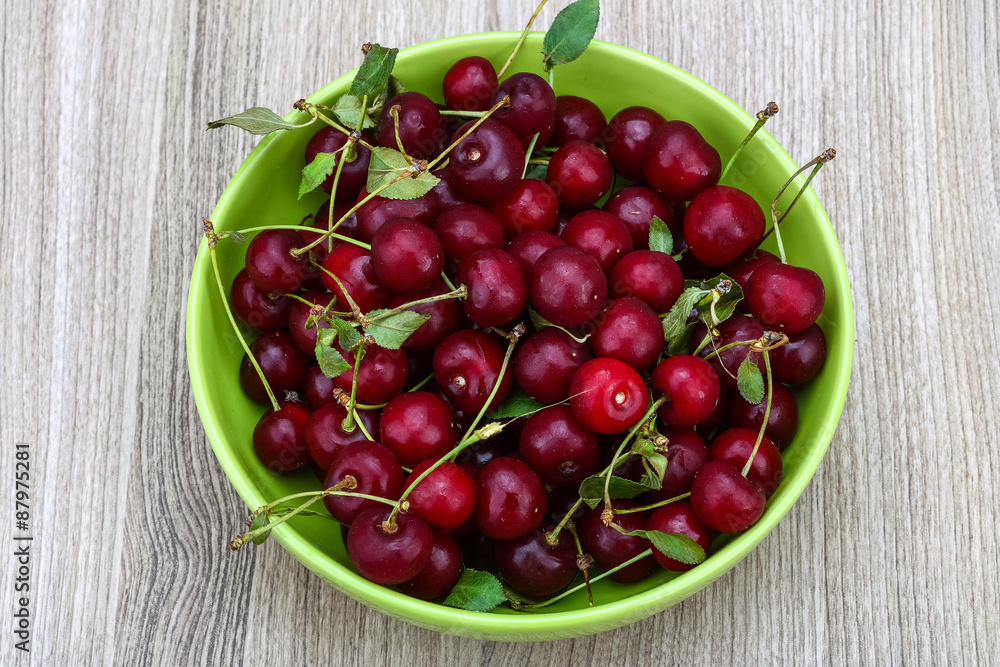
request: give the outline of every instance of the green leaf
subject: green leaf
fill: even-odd
[[[408,92],[409,89],[405,87],[398,77],[391,75],[389,78],[387,89],[387,93],[390,98],[403,93]]]
[[[548,166],[539,164],[529,164],[524,177],[538,180],[547,181],[547,174]]]
[[[666,457],[661,452],[657,451],[655,444],[651,440],[643,438],[635,441],[631,448],[634,453],[641,456],[645,472],[639,482],[650,489],[657,490],[661,488],[668,461]]]
[[[487,413],[486,417],[493,420],[515,418],[534,412],[545,407],[544,405],[535,400],[528,397],[524,391],[519,388],[515,388],[507,397],[495,411]]]
[[[361,97],[368,95],[370,99],[375,99],[387,86],[395,61],[398,49],[394,48],[388,49],[377,44],[372,44],[352,83],[349,94]]]
[[[333,328],[317,328],[317,341],[315,352],[319,366],[324,375],[330,378],[336,377],[352,368],[338,351],[332,347],[334,341],[337,336],[337,330]]]
[[[355,129],[361,120],[362,104],[362,98],[354,95],[344,94],[337,101],[331,109],[340,123],[350,129]],[[375,128],[378,115],[381,111],[382,105],[374,103],[370,100],[362,129]]]
[[[743,361],[740,365],[737,372],[737,383],[738,389],[743,398],[751,404],[758,404],[764,399],[764,379],[759,368],[751,359],[752,352]]]
[[[338,159],[342,152],[335,152],[333,153],[319,153],[310,164],[306,165],[303,169],[298,195],[299,199],[317,188],[336,170]]]
[[[360,333],[349,323],[339,318],[333,317],[330,319],[331,329],[336,331],[341,349],[346,350],[350,350],[355,347],[360,338]]]
[[[690,322],[685,324],[680,334],[677,335],[667,341],[667,352],[669,356],[680,354],[687,354],[691,349],[692,336],[694,331],[697,326],[697,322]]]
[[[379,192],[379,196],[390,199],[413,199],[424,195],[441,181],[429,171],[418,174],[412,170],[404,155],[397,150],[386,147],[376,147],[372,150],[366,187],[368,192],[373,192],[391,183],[386,189]],[[408,172],[414,175],[393,183],[400,175]]]
[[[276,113],[264,107],[254,107],[235,115],[209,122],[206,129],[212,129],[221,127],[225,125],[232,125],[257,135],[265,135],[277,131],[295,129],[301,126],[287,122]]]
[[[687,535],[676,533],[668,533],[652,530],[634,531],[628,534],[639,532],[644,532],[646,538],[650,540],[653,547],[668,557],[683,563],[695,565],[704,562],[706,555],[705,551]]]
[[[650,223],[649,240],[649,246],[650,250],[671,254],[673,247],[673,240],[672,235],[669,229],[662,219],[654,215]]]
[[[688,319],[698,303],[710,292],[695,286],[685,289],[668,313],[662,318],[665,341],[669,341],[684,333],[684,329]]]
[[[604,475],[592,475],[584,480],[581,484],[579,492],[580,496],[589,507],[593,508],[603,501],[606,478]],[[614,499],[618,498],[631,499],[649,490],[648,486],[612,475],[608,489],[610,497]]]
[[[376,344],[384,348],[398,350],[410,335],[422,326],[431,316],[408,310],[403,310],[372,322],[365,332],[373,337]],[[374,311],[367,315],[372,319],[390,311],[384,310]]]
[[[685,281],[686,285],[696,286],[701,289],[710,290],[728,290],[721,294],[715,305],[715,317],[713,322],[712,314],[711,299],[706,300],[698,305],[699,316],[706,324],[714,327],[731,317],[735,311],[737,303],[743,299],[743,291],[737,282],[725,274],[721,274],[717,277],[703,281]]]
[[[243,234],[236,230],[232,230],[227,232],[226,233],[228,237],[238,244],[246,243],[247,239]]]
[[[490,573],[466,568],[460,578],[444,601],[444,605],[475,612],[486,612],[492,610],[506,600],[502,585],[498,579]]]
[[[546,70],[575,60],[585,51],[596,33],[600,15],[600,7],[599,0],[576,0],[558,13],[543,40],[543,63]]]
[[[250,526],[250,531],[256,530],[268,525],[270,521],[267,512],[263,512],[255,517]],[[272,530],[265,530],[265,531],[256,536],[251,539],[253,543],[258,545],[264,543],[270,536]]]

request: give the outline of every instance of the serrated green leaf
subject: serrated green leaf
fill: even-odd
[[[361,120],[362,104],[363,98],[354,95],[346,94],[341,96],[333,106],[332,110],[337,119],[341,124],[350,129],[355,129]],[[362,129],[375,128],[378,115],[381,111],[382,105],[369,99],[369,104]]]
[[[649,234],[649,246],[650,250],[671,254],[673,247],[673,238],[671,233],[665,222],[657,216],[654,215],[651,220]]]
[[[352,83],[349,94],[361,97],[368,95],[370,99],[375,99],[386,87],[393,69],[398,49],[394,48],[389,49],[376,44],[372,44]]]
[[[256,530],[268,525],[270,521],[267,512],[263,512],[255,517],[250,526],[250,531]],[[266,529],[265,531],[256,536],[251,539],[253,543],[258,545],[263,543],[270,537],[271,531]]]
[[[315,352],[319,366],[324,375],[330,378],[334,378],[351,369],[351,365],[346,361],[339,351],[332,347],[333,342],[337,335],[337,331],[332,328],[318,328]]]
[[[340,347],[344,350],[349,350],[354,348],[360,338],[360,333],[352,326],[347,322],[339,318],[330,318],[331,328],[336,330]]]
[[[271,110],[263,107],[253,107],[235,115],[209,122],[206,129],[213,129],[228,125],[233,125],[256,135],[265,135],[277,131],[295,129],[300,126],[288,122]]]
[[[764,397],[764,379],[759,367],[751,360],[752,352],[743,361],[740,365],[737,372],[737,386],[739,391],[743,398],[751,404],[756,404],[761,402]]]
[[[410,335],[422,326],[431,316],[408,310],[402,310],[372,322],[367,328],[366,333],[372,336],[376,344],[384,348],[398,350]],[[389,311],[382,310],[369,313],[369,317],[374,319],[380,315]]]
[[[663,318],[664,339],[668,342],[684,333],[685,324],[696,306],[709,292],[699,287],[690,287],[685,289],[670,310]]]
[[[498,579],[490,573],[466,568],[460,578],[444,601],[444,605],[475,612],[486,612],[492,610],[506,600],[503,587]]]
[[[691,322],[684,325],[681,333],[667,341],[667,354],[671,356],[679,354],[687,354],[691,349],[692,336],[694,331],[697,326],[697,322]]]
[[[298,197],[300,199],[317,188],[336,170],[337,164],[342,152],[336,152],[332,153],[318,153],[312,162],[304,167],[302,171],[302,177],[299,188]]]
[[[560,11],[553,21],[543,40],[543,63],[546,70],[575,60],[585,51],[596,33],[600,15],[600,7],[599,0],[577,0]]]
[[[632,446],[632,452],[642,457],[644,473],[640,481],[641,484],[653,490],[657,490],[661,488],[668,461],[666,457],[656,449],[656,445],[650,440],[645,438],[635,440]]]
[[[539,180],[546,181],[548,166],[540,164],[529,164],[524,177]]]
[[[412,171],[404,155],[397,150],[386,147],[374,147],[370,161],[366,188],[368,192],[373,192],[387,185],[386,189],[379,192],[379,196],[390,199],[413,199],[426,194],[441,181],[429,171],[417,174]],[[399,176],[408,172],[415,175],[396,181]]]
[[[592,475],[581,483],[579,491],[580,496],[589,507],[593,508],[603,501],[606,479],[605,475]],[[649,491],[648,486],[612,475],[608,489],[610,497],[614,499],[620,498],[629,499],[633,498],[644,492]]]
[[[495,411],[487,413],[486,418],[492,420],[516,418],[536,411],[545,407],[543,404],[531,398],[520,388],[514,388],[507,397]]]
[[[652,530],[634,531],[630,533],[643,532],[654,548],[668,557],[686,564],[696,565],[704,562],[706,555],[705,551],[687,535],[676,533],[668,533]]]
[[[393,75],[390,75],[387,87],[387,93],[390,98],[403,93],[408,92],[409,89],[405,87],[399,78]]]
[[[698,304],[699,317],[709,326],[717,326],[733,315],[737,305],[743,298],[743,291],[737,282],[725,274],[721,274],[717,277],[703,281],[686,281],[697,285],[701,288],[709,291],[718,289],[720,285],[724,283],[728,284],[728,290],[721,295],[714,308],[715,318],[712,318],[712,307],[710,299]]]

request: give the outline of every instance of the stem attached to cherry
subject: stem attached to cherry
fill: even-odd
[[[774,101],[768,103],[764,109],[756,114],[757,121],[748,134],[737,148],[720,175],[719,182],[722,182],[743,149],[760,129],[763,127],[766,121],[778,113],[778,107]]]
[[[777,246],[782,263],[787,263],[779,228],[780,224],[792,209],[811,182],[822,166],[836,157],[836,150],[831,148],[804,165],[794,173],[779,190],[771,205],[772,226],[761,239],[761,244],[772,233],[774,233]],[[810,168],[813,169],[787,209],[779,217],[777,206],[779,200],[786,190],[796,178]]]
[[[754,446],[741,472],[742,476],[746,478],[751,468],[756,455],[763,439],[768,423],[772,401],[772,374],[767,348],[760,351],[762,352],[765,364],[765,371],[767,386],[767,396],[764,416],[763,421]],[[788,337],[785,337],[786,342]]]
[[[459,137],[431,162],[427,166],[426,170],[431,170],[440,162],[462,141],[497,110],[502,107],[510,107],[510,97],[506,96],[487,111],[476,121]]]
[[[525,604],[514,601],[509,601],[513,609],[520,610],[535,609],[547,606],[576,592],[588,586],[587,581],[571,588],[556,596],[541,602],[532,604]],[[654,555],[651,548],[630,559],[592,578],[589,583],[594,583],[615,573],[643,559]]]
[[[521,35],[516,43],[512,52],[502,67],[497,74],[497,78],[500,79],[509,67],[523,44],[530,29],[533,23],[548,0],[541,0],[541,1],[530,18]]]

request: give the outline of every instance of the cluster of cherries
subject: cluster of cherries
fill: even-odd
[[[263,415],[252,436],[257,457],[275,472],[311,466],[331,493],[322,499],[331,516],[346,527],[346,547],[356,569],[368,579],[425,599],[442,598],[467,566],[494,572],[524,596],[545,596],[565,588],[579,571],[578,544],[605,571],[650,549],[649,539],[625,534],[638,529],[685,534],[707,552],[715,532],[744,531],[759,518],[782,476],[781,449],[791,442],[799,422],[795,396],[784,384],[806,383],[819,373],[826,355],[825,337],[815,322],[824,304],[823,284],[815,272],[791,266],[757,247],[765,235],[765,216],[752,196],[719,183],[720,155],[693,126],[639,106],[622,109],[608,122],[597,105],[579,96],[557,96],[544,78],[519,72],[500,82],[491,62],[473,56],[454,63],[443,79],[444,107],[419,92],[405,92],[386,102],[375,132],[363,132],[353,161],[342,164],[331,199],[315,214],[316,233],[276,228],[256,234],[246,250],[246,265],[231,286],[231,304],[241,321],[263,332],[250,348],[280,406]],[[337,348],[352,368],[335,378],[324,375],[315,357],[318,331],[331,323],[315,313],[351,315],[418,302],[409,309],[430,317],[397,349],[382,348],[363,337],[364,355],[355,369],[357,350]],[[747,295],[737,314],[710,330],[703,323],[693,334],[690,353],[665,356],[662,317],[684,290],[684,277],[731,276]],[[591,509],[580,503],[578,488],[584,479],[614,464],[614,475],[638,482],[645,471],[640,455],[613,459],[621,441],[648,413],[651,398],[664,400],[658,410],[659,450],[668,460],[660,489]],[[433,159],[479,122],[450,152],[434,189],[415,199],[372,197],[344,220],[344,214],[370,195],[365,189],[372,144],[400,149],[414,161]],[[546,407],[469,446],[443,463],[484,409],[498,408],[515,386]],[[765,339],[766,330],[786,334],[788,342],[770,351],[771,397],[753,405],[736,392],[736,369],[749,356],[764,372],[763,352],[749,343]],[[659,565],[677,571],[692,568],[654,549],[654,554],[612,574],[614,581],[637,582]],[[350,135],[326,126],[310,140],[304,160],[343,149]],[[663,220],[683,251],[681,260],[648,247],[652,218]],[[248,396],[265,403],[268,392],[248,357],[243,359],[240,380]],[[360,243],[324,239],[305,253],[299,252],[326,231],[333,220],[338,234]],[[522,177],[528,162],[547,165],[545,180]],[[616,175],[633,182],[594,207],[611,191]],[[411,483],[436,463],[434,470],[410,490]],[[331,192],[334,175],[321,186]]]

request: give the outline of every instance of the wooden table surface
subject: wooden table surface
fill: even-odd
[[[768,2],[606,0],[598,37],[655,55],[709,82],[751,112],[773,98],[783,111],[768,127],[800,162],[833,145],[840,156],[815,182],[842,243],[852,282],[857,321],[855,365],[844,415],[824,463],[798,503],[767,539],[726,577],[676,607],[626,628],[573,641],[517,645],[461,639],[418,629],[372,611],[329,588],[276,544],[233,555],[224,548],[244,510],[211,451],[192,400],[184,347],[186,292],[204,218],[256,139],[234,130],[205,133],[203,123],[255,104],[281,109],[357,64],[361,41],[407,46],[450,34],[520,28],[532,9],[526,1],[437,0],[218,3],[93,0],[86,2],[3,2],[0,146],[2,154],[0,410],[9,511],[14,513],[14,444],[27,442],[31,458],[31,653],[15,652],[11,630],[4,630],[0,664],[565,664],[981,664],[1000,659],[1000,564],[998,560],[1000,327],[1000,66],[997,4],[991,0]],[[0,608],[13,629],[15,560],[6,556]],[[538,18],[543,30],[563,3],[554,1]],[[14,526],[4,521],[5,551],[12,552]]]

